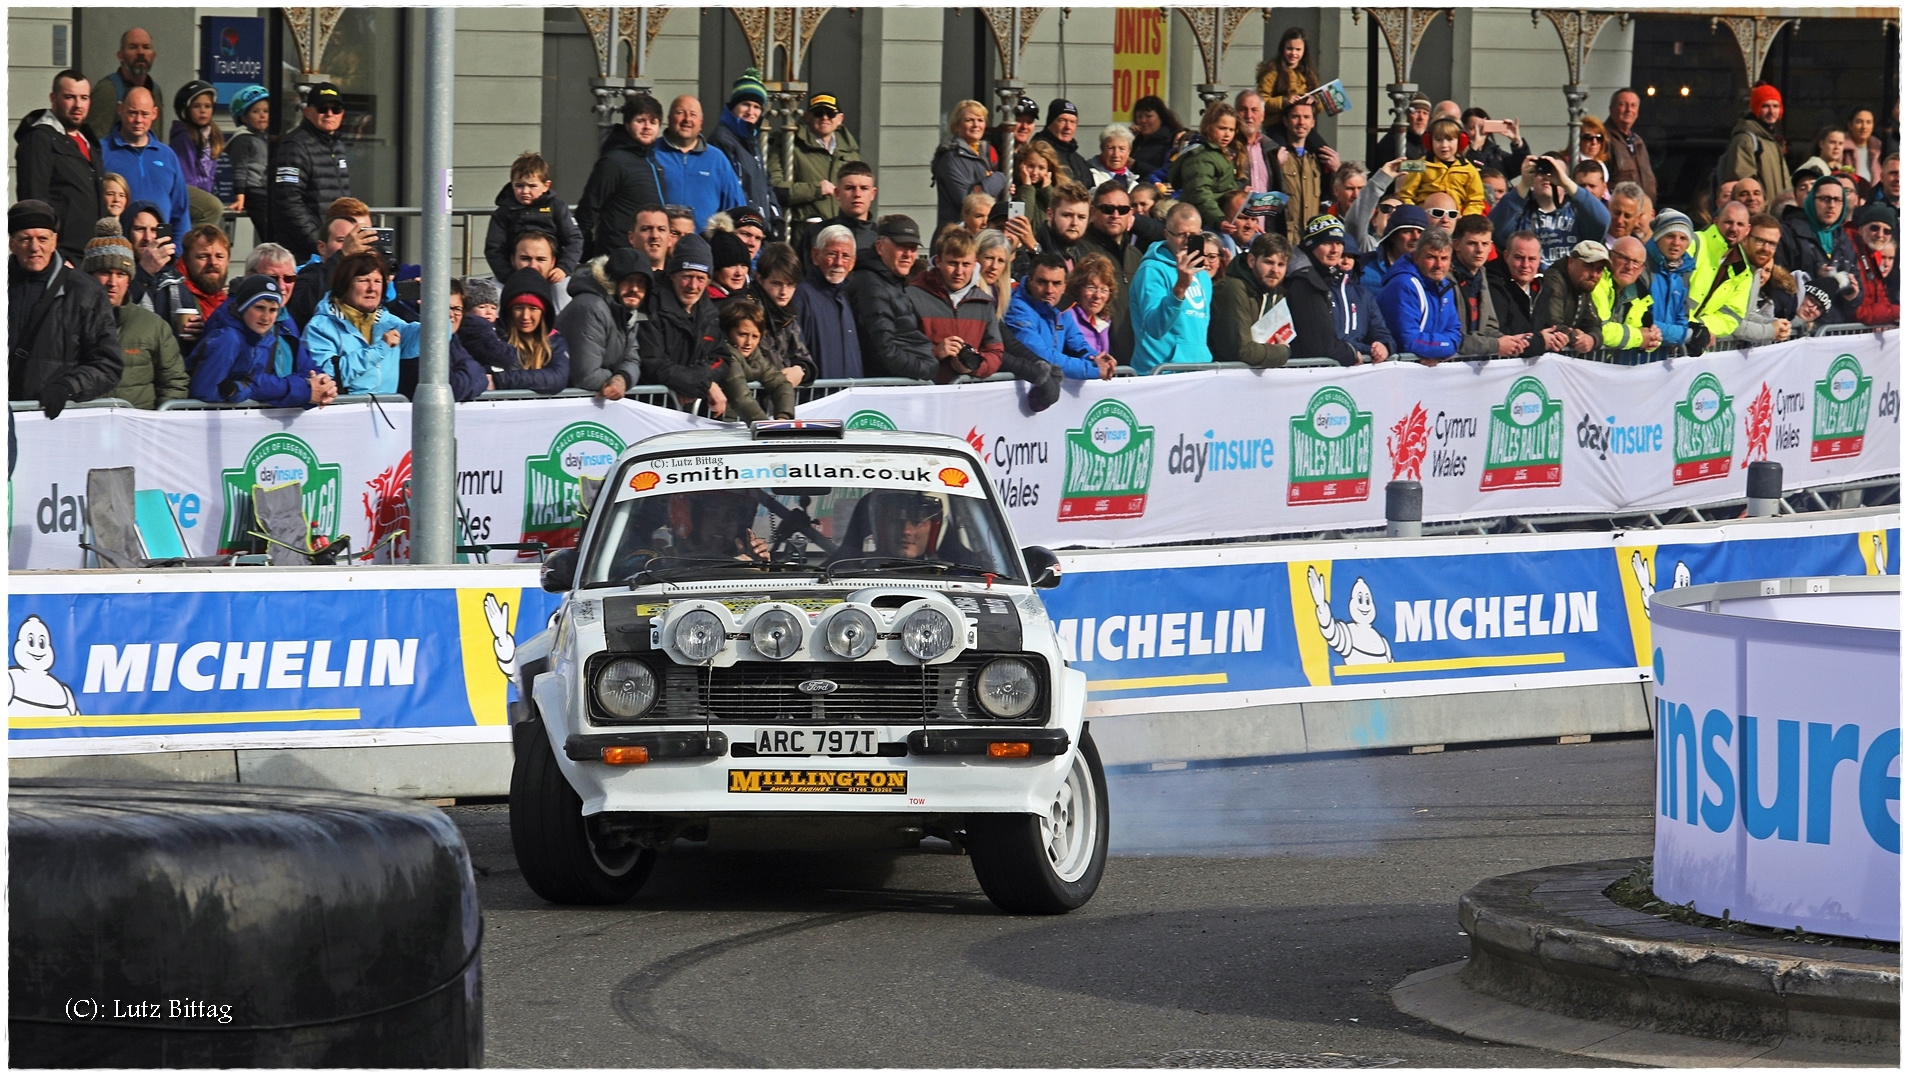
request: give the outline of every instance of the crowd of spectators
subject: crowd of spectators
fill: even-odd
[[[696,97],[628,96],[573,207],[555,195],[550,163],[531,152],[513,161],[485,233],[485,275],[452,282],[451,386],[459,401],[504,388],[549,394],[577,388],[611,400],[659,385],[680,405],[728,420],[792,415],[798,388],[825,379],[892,377],[939,383],[1011,373],[1037,411],[1067,382],[1218,360],[1269,368],[1312,356],[1350,364],[1569,354],[1629,365],[1729,344],[1782,341],[1834,323],[1891,324],[1899,320],[1899,156],[1893,135],[1864,107],[1800,147],[1785,141],[1781,92],[1759,83],[1694,206],[1661,206],[1650,150],[1637,130],[1644,98],[1625,88],[1582,124],[1576,146],[1533,152],[1515,120],[1418,96],[1369,162],[1342,155],[1319,132],[1323,86],[1304,33],[1291,29],[1246,89],[1186,124],[1157,96],[1094,128],[1073,101],[1021,99],[998,127],[980,101],[956,103],[931,161],[935,219],[879,213],[877,173],[862,157],[836,96],[814,93],[790,138],[763,131],[768,90],[749,68],[712,117]],[[52,417],[68,403],[112,395],[148,409],[178,399],[312,408],[349,394],[409,394],[418,377],[419,267],[401,265],[351,186],[338,87],[311,86],[296,128],[276,138],[270,93],[253,85],[230,94],[231,130],[217,122],[218,88],[187,79],[169,100],[154,80],[151,35],[135,28],[121,37],[117,68],[99,80],[68,69],[16,131],[18,202],[9,210],[11,398],[34,400]],[[227,220],[248,217],[258,239],[243,267],[232,266]],[[167,141],[154,132],[165,103],[176,116]]]

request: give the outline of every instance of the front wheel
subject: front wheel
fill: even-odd
[[[1005,912],[1025,914],[1060,914],[1082,906],[1093,896],[1104,872],[1108,849],[1109,813],[1106,782],[1101,761],[1090,735],[1083,730],[1078,750],[1066,778],[1044,815],[970,815],[967,820],[967,845],[977,879],[990,900]]]
[[[517,747],[509,797],[511,837],[517,860],[528,886],[543,899],[560,904],[596,905],[623,903],[638,893],[656,863],[657,852],[603,826],[601,815],[584,818],[581,799],[561,772],[541,721],[517,726]]]

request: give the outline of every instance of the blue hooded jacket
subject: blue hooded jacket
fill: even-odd
[[[678,149],[663,136],[654,143],[654,162],[663,177],[664,190],[671,203],[687,206],[694,212],[694,230],[700,234],[711,214],[747,205],[747,198],[727,155],[699,136],[696,145],[687,150]]]
[[[1695,265],[1701,238],[1695,237],[1683,255],[1680,264],[1673,268],[1668,265],[1654,238],[1647,243],[1650,282],[1652,323],[1661,331],[1665,347],[1681,345],[1687,341],[1689,330],[1689,299],[1690,281]]]
[[[1146,375],[1165,363],[1211,363],[1213,359],[1207,339],[1210,323],[1214,284],[1209,273],[1199,270],[1183,301],[1172,294],[1178,278],[1177,260],[1163,239],[1149,248],[1129,286],[1128,308],[1133,324],[1135,343],[1132,365],[1137,374]]]
[[[1426,359],[1441,359],[1454,357],[1463,335],[1462,320],[1455,301],[1455,286],[1449,278],[1433,283],[1423,277],[1413,259],[1401,257],[1386,273],[1385,284],[1379,298],[1379,306],[1402,351]]]
[[[1539,237],[1542,269],[1547,270],[1554,262],[1563,257],[1579,242],[1588,240],[1601,242],[1608,231],[1610,219],[1607,207],[1585,188],[1579,186],[1571,196],[1549,212],[1541,211],[1534,198],[1526,200],[1513,185],[1491,210],[1489,217],[1494,229],[1494,241],[1500,250],[1505,249],[1510,233],[1527,229]]]
[[[210,403],[256,402],[273,407],[310,407],[310,384],[306,376],[317,368],[302,351],[293,358],[288,373],[279,373],[275,354],[280,337],[278,332],[262,336],[251,331],[227,305],[222,305],[207,321],[203,337],[188,359],[189,391],[194,399]]]
[[[1050,305],[1033,299],[1024,283],[1014,291],[1002,324],[1020,344],[1041,359],[1058,367],[1066,378],[1076,380],[1093,380],[1100,378],[1100,367],[1093,361],[1096,354],[1085,340],[1074,318],[1063,314]]]

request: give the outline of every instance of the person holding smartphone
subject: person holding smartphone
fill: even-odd
[[[1138,374],[1148,374],[1167,363],[1210,363],[1213,357],[1207,341],[1211,315],[1213,281],[1204,260],[1200,210],[1183,201],[1169,212],[1164,239],[1149,250],[1134,278],[1130,292],[1135,344],[1132,365]]]
[[[1507,177],[1520,174],[1523,162],[1531,153],[1521,135],[1519,121],[1513,117],[1494,121],[1484,109],[1474,107],[1464,110],[1459,121],[1468,138],[1464,157],[1480,169],[1493,168]],[[1508,150],[1497,140],[1500,136],[1509,146]]]

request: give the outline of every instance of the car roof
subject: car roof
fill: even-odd
[[[955,452],[979,462],[973,447],[962,438],[943,434],[913,431],[847,430],[839,436],[786,436],[763,439],[756,439],[747,425],[726,429],[702,429],[667,433],[651,436],[629,446],[622,455],[626,458],[681,451],[718,452],[725,450],[778,449],[800,451],[925,449],[943,452]]]

